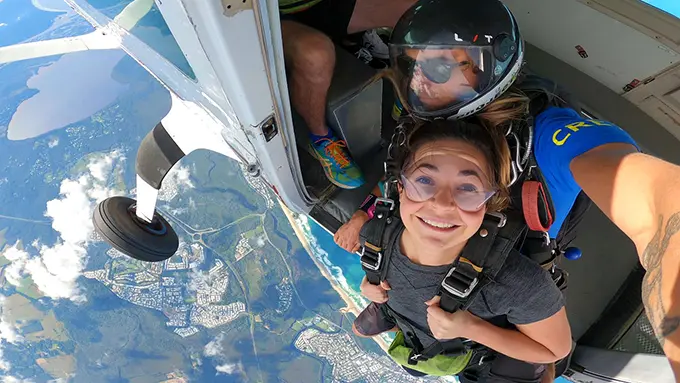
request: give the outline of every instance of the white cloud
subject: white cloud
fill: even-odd
[[[32,383],[35,381],[28,379],[22,379],[11,376],[5,376],[0,378],[2,378],[2,383]]]
[[[189,281],[187,287],[188,291],[197,291],[205,288],[211,284],[210,274],[207,272],[203,272],[193,268],[189,274]]]
[[[54,138],[48,142],[48,146],[49,148],[53,148],[57,146],[59,144],[59,140],[58,138]]]
[[[221,344],[224,338],[224,334],[222,332],[204,347],[204,355],[208,357],[213,357],[222,355],[223,349]]]
[[[102,183],[106,181],[110,173],[113,166],[114,161],[121,157],[120,152],[114,151],[109,154],[103,157],[96,161],[91,161],[87,167],[92,177]]]
[[[0,27],[8,26],[7,25],[7,23],[0,23]]]
[[[0,339],[12,344],[16,344],[23,341],[23,337],[16,332],[15,326],[11,323],[5,320],[4,316],[0,321]]]
[[[256,238],[254,246],[258,248],[260,248],[264,247],[266,242],[266,238],[265,234],[263,234],[257,237]]]
[[[21,335],[17,334],[16,330],[13,324],[8,321],[7,320],[4,314],[4,305],[5,297],[0,294],[0,311],[2,311],[2,315],[0,315],[0,370],[8,371],[11,367],[10,363],[5,360],[3,356],[4,352],[4,347],[6,343],[16,344],[24,340]]]
[[[208,357],[212,357],[218,359],[224,359],[222,343],[224,339],[224,333],[220,333],[210,342],[204,347],[204,356]],[[238,372],[243,371],[243,367],[241,363],[224,363],[216,366],[215,368],[218,374],[222,373],[225,374],[232,374]]]
[[[159,192],[158,199],[164,201],[170,201],[176,197],[181,191],[187,188],[195,188],[194,184],[190,181],[190,169],[186,166],[178,165],[177,167],[173,167],[163,180],[160,191]]]
[[[18,248],[19,243],[18,242],[11,246],[6,248],[2,254],[7,260],[11,262],[5,269],[5,277],[8,282],[17,287],[20,283],[24,273],[24,268],[29,257],[29,254],[25,251]]]
[[[10,363],[5,360],[4,361],[3,355],[4,351],[3,350],[3,345],[0,344],[0,370],[9,371],[11,367]]]
[[[37,254],[30,255],[27,251],[18,249],[16,245],[7,249],[3,255],[12,262],[6,269],[7,280],[15,286],[24,273],[30,275],[38,288],[44,295],[53,299],[68,299],[77,302],[85,299],[77,284],[77,278],[82,274],[87,258],[87,246],[93,235],[92,212],[97,202],[118,193],[109,187],[108,179],[114,162],[125,160],[118,150],[94,159],[87,166],[88,172],[75,179],[64,179],[61,184],[59,197],[47,202],[45,216],[52,219],[52,227],[60,236],[52,246],[40,245]],[[32,242],[37,245],[37,240]]]
[[[218,371],[218,373],[231,374],[242,371],[242,367],[241,363],[231,364],[226,363],[228,364],[219,365],[215,367],[216,371]]]

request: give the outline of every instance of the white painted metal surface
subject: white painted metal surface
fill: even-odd
[[[117,49],[120,47],[119,40],[99,31],[95,31],[79,36],[38,41],[12,45],[4,47],[0,47],[0,64],[29,59],[76,52],[88,50],[98,50]],[[154,0],[135,0],[125,7],[114,19],[115,22],[127,29],[134,27],[139,21],[143,17],[149,12]]]
[[[145,222],[150,223],[153,219],[159,191],[144,181],[138,174],[136,177],[137,193],[136,197],[137,201],[135,211],[136,216],[141,220]]]
[[[623,87],[635,79],[642,80],[656,74],[680,60],[680,52],[676,52],[658,41],[576,0],[506,0],[504,1],[516,16],[522,33],[527,41],[585,73],[618,93],[623,93]],[[582,58],[577,49],[580,44],[587,52],[588,58]]]
[[[65,0],[72,7],[101,33],[105,33],[116,39],[120,47],[173,93],[177,95],[182,100],[196,104],[214,119],[218,120],[221,124],[219,133],[233,149],[241,162],[254,163],[256,157],[254,151],[238,121],[237,116],[232,108],[222,108],[203,91],[198,84],[187,77],[171,63],[136,37],[91,6],[85,0]],[[189,130],[199,128],[201,126],[187,126]]]
[[[156,3],[198,79],[195,83],[154,50],[129,33],[129,24],[114,22],[82,0],[66,0],[77,12],[97,28],[97,32],[113,36],[120,47],[178,96],[173,99],[173,106],[179,99],[196,116],[201,114],[197,110],[203,108],[207,114],[193,121],[185,118],[172,129],[180,148],[205,148],[224,153],[229,152],[215,142],[215,130],[219,132],[242,162],[259,165],[266,180],[275,187],[283,201],[293,209],[302,213],[310,209],[298,167],[297,154],[294,146],[287,147],[282,132],[267,143],[260,129],[260,124],[274,115],[276,98],[278,111],[284,111],[284,120],[290,123],[290,109],[282,93],[281,84],[285,87],[285,70],[279,28],[273,34],[269,24],[272,17],[266,16],[258,25],[251,0],[212,1],[164,0]],[[278,46],[277,53],[267,55],[261,42],[266,34],[269,38],[270,46],[275,42]],[[149,6],[149,0],[137,0],[133,3],[139,8]],[[203,129],[199,135],[188,137],[181,129],[196,133],[195,129]],[[271,88],[268,79],[269,71],[274,76]],[[213,142],[209,144],[202,140],[206,137],[213,137]],[[201,119],[212,121],[204,125]],[[277,116],[280,131],[281,119]],[[268,60],[274,64],[268,68]],[[177,117],[170,121],[181,121]],[[294,138],[290,142],[294,145]]]
[[[279,72],[275,71],[268,71],[268,56],[262,42],[264,33],[271,33],[268,19],[261,20],[259,29],[253,6],[252,0],[214,0],[197,2],[188,0],[166,0],[157,2],[165,17],[167,4],[180,1],[193,27],[192,31],[213,68],[250,144],[254,147],[257,153],[257,160],[248,163],[261,165],[263,177],[276,188],[279,195],[288,206],[299,212],[307,211],[312,208],[304,198],[304,188],[299,171],[294,171],[290,164],[294,158],[289,153],[297,149],[282,138],[284,134],[280,133],[267,143],[259,127],[275,113],[275,105],[274,88],[269,86],[268,75]],[[281,49],[274,57],[282,63],[283,53]],[[278,29],[275,35],[280,46],[280,33]],[[281,118],[276,118],[281,132]],[[178,40],[181,49],[185,51],[185,46]],[[279,85],[281,80],[277,78],[275,83]]]

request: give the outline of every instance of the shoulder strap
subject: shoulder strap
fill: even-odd
[[[440,305],[445,311],[452,312],[462,309],[466,311],[479,293],[489,282],[493,281],[503,265],[508,255],[524,237],[526,233],[526,227],[520,215],[515,212],[510,212],[508,216],[497,213],[491,213],[487,214],[478,232],[470,238],[462,253],[442,282],[440,288],[441,298]]]
[[[386,267],[389,263],[387,258],[390,256],[390,251],[385,251],[387,244],[385,240],[390,237],[386,233],[387,227],[397,218],[393,216],[395,208],[395,204],[393,200],[382,198],[378,198],[375,202],[375,211],[372,218],[364,224],[360,232],[360,243],[361,247],[360,260],[362,267],[366,274],[368,280],[370,284],[378,285],[386,273]]]

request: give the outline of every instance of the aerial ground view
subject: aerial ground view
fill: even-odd
[[[155,59],[201,92],[210,93],[201,74],[212,73],[187,62],[187,40],[182,40],[183,53],[157,5],[190,4],[191,0],[0,0],[0,383],[177,383],[198,382],[309,383],[456,382],[456,377],[415,377],[405,372],[386,352],[394,336],[388,332],[370,339],[354,336],[351,323],[369,303],[359,292],[364,273],[357,256],[337,247],[330,233],[310,218],[287,209],[266,182],[242,163],[208,150],[193,151],[174,165],[163,181],[156,208],[179,236],[178,252],[160,263],[140,262],[112,248],[95,230],[92,216],[98,203],[114,196],[137,197],[138,179],[135,161],[142,139],[174,108],[176,96],[128,54],[115,39],[132,35],[136,44],[154,50]],[[577,348],[596,352],[571,363],[569,382],[648,382],[630,376],[647,371],[645,361],[667,362],[639,301],[640,292],[621,288],[631,285],[628,271],[623,275],[623,256],[610,263],[596,255],[616,254],[613,235],[600,234],[600,228],[580,233],[591,253],[565,266],[571,279],[566,306],[572,321],[572,339],[578,340]],[[265,133],[264,123],[245,128],[238,124],[243,115],[234,116],[234,125],[220,120],[222,139],[230,132]],[[609,307],[622,300],[623,292],[633,292],[638,304],[628,319]],[[643,0],[671,14],[680,15],[678,0]],[[602,346],[581,341],[593,330],[611,338]],[[599,62],[595,48],[591,56],[577,44],[578,63]],[[98,22],[80,7],[87,7],[118,32],[91,26]],[[610,369],[611,360],[594,357],[625,353],[625,362]],[[602,330],[600,317],[625,324]],[[590,9],[596,1],[573,0],[570,4]],[[652,45],[671,55],[657,35]],[[174,20],[173,29],[190,18],[188,13]],[[627,93],[643,82],[635,80],[622,89]],[[609,274],[621,274],[620,283],[609,283]],[[225,0],[213,1],[233,16]],[[59,40],[46,51],[40,42]],[[638,275],[637,258],[632,252],[635,269],[630,275]],[[573,321],[575,312],[590,320]],[[66,39],[77,35],[92,39]]]
[[[0,197],[0,287],[1,301],[0,344],[0,374],[4,382],[416,382],[388,358],[378,342],[351,336],[351,323],[363,302],[357,291],[362,272],[357,259],[334,245],[330,236],[308,219],[285,212],[272,192],[257,178],[246,177],[240,164],[212,152],[195,152],[180,162],[165,180],[158,207],[177,231],[181,240],[179,252],[165,262],[152,264],[136,261],[112,249],[94,234],[91,218],[95,203],[110,195],[135,196],[134,158],[142,137],[169,111],[169,92],[120,49],[73,53],[0,65]],[[62,1],[20,1],[0,0],[0,46],[71,36],[94,30]],[[150,44],[174,42],[158,12],[153,9],[135,28]],[[113,16],[129,2],[95,1],[96,5]]]

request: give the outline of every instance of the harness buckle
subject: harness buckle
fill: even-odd
[[[377,257],[370,257],[369,254],[372,255],[374,254],[372,253],[367,254],[365,251],[366,247],[362,245],[360,255],[360,261],[363,266],[368,269],[374,271],[379,271],[382,260],[383,254],[380,252],[374,253]]]
[[[505,226],[507,222],[507,217],[505,214],[497,212],[487,212],[486,214],[497,218],[499,219],[498,228],[501,228]]]
[[[374,204],[377,208],[378,205],[387,206],[388,206],[390,211],[394,210],[395,206],[395,204],[394,200],[388,198],[384,198],[380,197],[382,198],[376,198]]]
[[[465,282],[459,278],[456,278],[456,280],[461,282],[462,287],[453,285],[448,282],[449,278],[452,277],[458,266],[455,266],[450,269],[446,276],[443,280],[441,285],[445,290],[451,294],[460,298],[467,298],[472,292],[479,282],[479,277],[474,277],[467,286]]]

